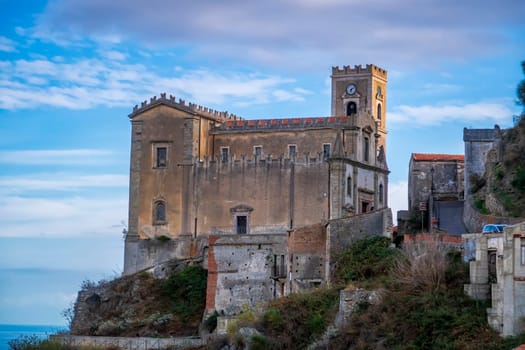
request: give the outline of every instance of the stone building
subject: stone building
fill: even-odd
[[[525,222],[520,224],[506,227],[503,233],[491,234],[469,234],[463,235],[465,258],[470,263],[470,283],[464,286],[466,294],[478,300],[491,300],[491,308],[487,309],[487,316],[489,325],[503,336],[515,336],[522,333],[525,329],[523,322],[525,315]]]
[[[464,155],[412,153],[409,165],[408,196],[409,216],[414,217],[423,213],[423,227],[431,232],[433,228],[442,230],[454,235],[466,232],[462,222],[464,191]]]
[[[287,293],[302,286],[310,287],[325,283],[330,256],[330,242],[350,242],[336,229],[330,230],[331,220],[358,218],[353,227],[371,229],[372,234],[383,234],[386,227],[391,227],[391,216],[387,205],[388,171],[386,160],[386,124],[387,72],[375,65],[332,67],[331,117],[247,120],[225,112],[219,112],[162,94],[135,107],[129,116],[132,124],[130,178],[129,221],[125,244],[124,274],[131,274],[174,258],[185,259],[200,255],[206,258],[208,270],[208,309],[219,309],[228,313],[237,312],[228,308],[228,300],[251,303]],[[304,241],[317,242],[309,246]]]

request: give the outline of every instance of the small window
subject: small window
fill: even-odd
[[[165,224],[166,222],[166,207],[164,202],[162,201],[156,201],[154,205],[154,224],[158,225],[161,224]]]
[[[377,117],[380,121],[382,117],[382,108],[380,102],[377,106]]]
[[[297,146],[295,145],[288,145],[288,155],[289,159],[294,159],[296,158],[297,150]]]
[[[369,160],[369,139],[368,137],[364,137],[363,152],[363,158],[365,162],[368,162]]]
[[[357,113],[357,106],[355,102],[349,102],[347,105],[347,114],[348,116],[353,115]]]
[[[525,239],[521,238],[520,240],[521,244],[520,249],[520,261],[521,265],[525,265]]]
[[[379,187],[379,203],[383,204],[384,197],[383,192],[384,194],[383,184],[380,184]]]
[[[330,156],[330,146],[332,145],[328,144],[323,144],[323,160],[327,160]]]
[[[221,160],[224,164],[225,163],[229,161],[229,148],[227,147],[222,147],[221,150]]]
[[[346,191],[348,196],[351,197],[352,197],[352,179],[349,175],[347,178],[346,185]]]
[[[160,146],[156,145],[154,148],[154,158],[155,156],[154,164],[156,168],[166,168],[167,166],[167,147],[165,146]]]
[[[381,87],[377,87],[377,95],[378,97],[381,96],[382,92]]]
[[[246,234],[247,232],[247,216],[242,215],[238,215],[237,217],[236,215],[236,230],[238,234]]]
[[[262,155],[262,146],[254,146],[254,155],[256,159],[261,159]]]

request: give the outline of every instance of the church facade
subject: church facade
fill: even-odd
[[[243,240],[260,235],[285,235],[294,230],[332,220],[369,214],[387,208],[388,170],[386,159],[386,135],[387,72],[375,65],[332,67],[331,116],[281,119],[246,119],[193,104],[161,94],[135,107],[129,116],[132,125],[131,146],[129,214],[125,253],[124,274],[130,274],[160,262],[163,258],[149,246],[145,249],[144,241],[170,240],[173,248],[169,257],[188,258],[202,253],[207,247],[208,236],[241,235]]]

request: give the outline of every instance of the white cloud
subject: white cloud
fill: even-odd
[[[29,198],[17,196],[8,196],[0,198],[0,220],[3,224],[3,228],[0,237],[65,236],[71,236],[101,234],[114,234],[117,229],[113,226],[127,217],[127,199],[125,195],[115,194],[108,194],[108,197],[98,198],[66,197],[60,198]]]
[[[0,36],[0,51],[7,52],[16,52],[16,43],[12,40],[6,37],[2,36]]]
[[[113,152],[107,150],[87,149],[70,149],[68,150],[22,150],[0,151],[0,163],[17,164],[42,165],[95,165],[109,161],[109,158],[113,155]]]
[[[389,207],[392,209],[393,219],[393,224],[397,226],[397,211],[402,210],[408,210],[408,181],[399,181],[394,183],[389,183],[388,194]]]
[[[45,40],[63,41],[80,35],[97,40],[108,37],[114,42],[128,40],[148,46],[171,47],[189,47],[193,50],[206,51],[214,57],[248,58],[281,66],[309,66],[328,52],[338,61],[345,61],[351,56],[354,62],[366,62],[372,57],[406,65],[427,65],[446,57],[461,60],[487,52],[498,53],[516,44],[498,28],[503,25],[523,28],[521,13],[525,13],[525,5],[522,1],[508,0],[489,2],[456,1],[452,0],[415,2],[410,0],[389,1],[383,0],[366,1],[320,0],[297,1],[291,0],[255,2],[236,0],[215,1],[207,0],[196,2],[188,0],[174,2],[135,0],[132,7],[126,0],[102,1],[63,0],[49,3],[33,30],[34,35]],[[99,13],[112,13],[112,20],[108,21]],[[185,14],[173,21],[174,16],[181,13]]]
[[[0,193],[33,193],[36,191],[47,191],[51,190],[58,191],[69,191],[73,189],[90,188],[125,187],[129,185],[129,177],[126,175],[111,174],[93,175],[79,175],[54,173],[56,174],[35,174],[28,176],[10,176],[0,177],[0,188],[3,188]]]
[[[277,76],[223,71],[219,73],[203,69],[186,71],[174,70],[171,76],[166,74],[160,75],[148,70],[145,66],[117,61],[126,57],[122,55],[118,57],[119,52],[113,52],[113,59],[108,61],[97,59],[81,59],[71,62],[44,59],[22,60],[11,62],[0,62],[8,68],[0,76],[0,109],[23,109],[50,106],[71,109],[86,109],[98,106],[126,107],[164,91],[175,94],[179,97],[192,99],[204,104],[220,104],[224,103],[253,105],[268,103],[276,98],[280,101],[302,101],[307,91],[294,85],[294,80]]]
[[[102,52],[102,56],[107,58],[108,59],[118,61],[124,61],[127,57],[127,55],[121,52],[113,50],[109,51]]]
[[[423,126],[431,126],[460,121],[466,124],[481,121],[497,123],[508,123],[514,112],[505,105],[493,102],[482,102],[459,105],[455,104],[436,106],[429,105],[417,106],[402,105],[389,112],[389,123],[394,124],[407,124]]]

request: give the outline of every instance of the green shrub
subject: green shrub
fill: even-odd
[[[205,321],[205,326],[209,333],[213,332],[216,328],[217,327],[218,315],[219,315],[217,311],[214,311],[213,314],[208,317]]]
[[[303,349],[315,339],[319,337],[324,331],[326,327],[334,318],[337,310],[339,299],[339,291],[335,289],[319,289],[309,293],[292,294],[286,297],[272,300],[269,305],[267,310],[263,315],[262,325],[267,336],[271,338],[274,349]]]
[[[184,320],[199,314],[204,310],[205,302],[207,279],[207,272],[201,266],[195,265],[186,268],[182,271],[171,275],[163,284],[164,293],[170,298],[171,310],[179,319]]]
[[[274,348],[270,342],[267,338],[259,334],[255,334],[250,337],[250,349],[255,350],[271,350]]]
[[[490,214],[489,210],[486,208],[485,204],[485,200],[481,199],[475,199],[474,202],[474,206],[481,214],[486,215]]]
[[[273,330],[281,329],[282,328],[284,324],[284,320],[280,310],[276,308],[269,308],[264,312],[263,317],[263,321],[267,328]]]
[[[398,257],[400,253],[396,248],[391,248],[391,241],[388,237],[374,236],[356,242],[347,250],[338,256],[336,260],[335,279],[339,281],[347,282],[354,281],[366,281],[370,283],[387,275],[394,262]]]
[[[513,180],[512,181],[512,185],[513,187],[521,192],[525,192],[525,169],[522,167],[518,167],[516,171],[516,173]]]
[[[504,178],[505,174],[505,170],[502,164],[501,163],[497,163],[494,167],[494,174],[496,178],[496,179],[501,180]]]
[[[171,239],[171,238],[165,235],[160,235],[162,236],[157,236],[156,239],[161,242],[163,242],[170,241]]]

